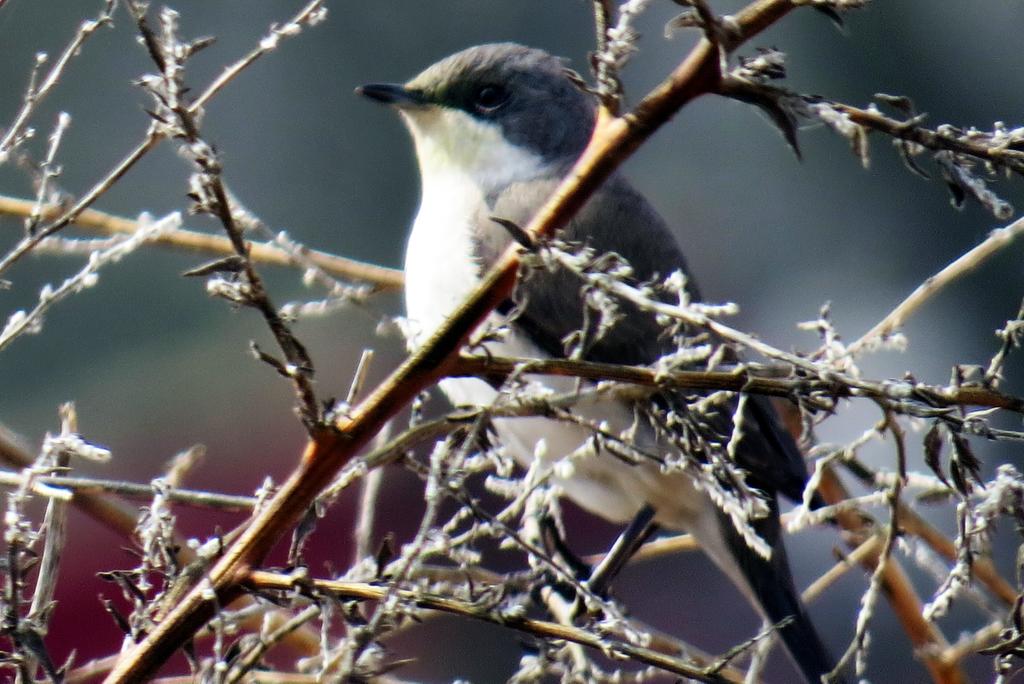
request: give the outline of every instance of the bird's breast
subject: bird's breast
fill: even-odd
[[[444,321],[474,288],[480,278],[473,237],[476,222],[487,215],[484,195],[478,187],[457,175],[434,177],[423,189],[423,196],[407,245],[405,257],[405,293],[409,343],[412,348],[420,346]]]
[[[477,252],[479,227],[490,219],[491,211],[481,188],[460,176],[435,174],[424,185],[420,207],[407,245],[405,264],[406,282],[405,289],[408,343],[414,349],[422,345],[476,287],[481,274]],[[683,528],[705,508],[704,496],[696,496],[692,485],[682,472],[665,476],[654,463],[632,466],[606,454],[586,455],[594,433],[588,428],[539,418],[499,419],[494,422],[507,451],[524,466],[529,466],[541,444],[547,459],[572,461],[571,476],[556,478],[574,500],[608,520],[625,521],[647,502],[655,503],[659,511],[659,521],[673,528]],[[495,388],[478,378],[448,378],[439,384],[453,404],[488,406],[498,398]],[[634,419],[630,408],[616,400],[575,407],[581,416],[614,432],[630,429]],[[497,356],[545,358],[546,354],[514,324],[501,340],[486,342],[488,353]],[[574,379],[526,376],[531,382],[526,391],[556,394],[572,392],[576,385]],[[501,316],[492,314],[496,323]]]

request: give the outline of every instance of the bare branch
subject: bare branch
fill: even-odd
[[[313,264],[336,277],[372,284],[374,291],[394,291],[401,288],[403,279],[401,271],[354,260],[320,251],[308,250],[304,254]],[[168,230],[153,240],[152,244],[188,251],[223,256],[234,254],[230,241],[223,236],[178,228],[173,230]],[[73,225],[84,230],[100,235],[112,236],[136,233],[140,223],[134,220],[87,208],[74,217]],[[250,242],[250,258],[256,262],[272,265],[296,267],[301,266],[288,252],[269,242]],[[0,214],[15,216],[31,217],[34,210],[34,203],[28,200],[0,195]],[[42,207],[40,214],[42,219],[51,220],[58,216],[61,209],[53,204]],[[47,243],[43,242],[38,246],[45,249]]]
[[[655,666],[660,669],[703,682],[735,682],[739,681],[725,675],[714,673],[672,656],[610,637],[600,638],[587,631],[569,626],[534,619],[514,614],[495,615],[492,611],[458,600],[400,589],[392,586],[380,586],[363,583],[303,579],[262,571],[253,571],[243,582],[251,589],[288,591],[303,586],[346,599],[380,601],[392,593],[398,594],[402,599],[420,607],[493,623],[548,639],[566,640],[616,656],[624,657]]]
[[[307,447],[299,468],[295,470],[269,505],[250,523],[243,534],[212,569],[200,588],[195,589],[139,644],[125,652],[107,682],[143,681],[212,613],[211,594],[223,602],[237,595],[237,582],[301,516],[316,496],[374,435],[403,406],[446,371],[462,342],[512,291],[519,265],[518,249],[511,247],[485,278],[478,289],[423,347],[418,350],[333,430],[319,432]],[[607,176],[679,108],[694,98],[715,88],[719,55],[703,40],[665,82],[640,102],[633,112],[621,118],[601,118],[588,148],[560,188],[526,228],[535,236],[548,235],[565,223]],[[757,0],[735,16],[736,33],[730,48],[759,33],[795,7],[789,0]]]
[[[38,105],[42,102],[58,82],[71,59],[78,53],[87,39],[100,28],[112,24],[111,16],[115,6],[114,0],[104,0],[102,9],[95,19],[82,22],[73,38],[66,47],[40,83],[36,84],[36,75],[48,58],[45,53],[38,53],[30,82],[24,97],[22,106],[0,141],[0,166],[6,161],[10,153],[25,137],[25,126]]]
[[[866,333],[848,347],[848,352],[851,356],[876,347],[881,344],[904,324],[920,307],[953,282],[975,269],[994,255],[1006,248],[1024,232],[1024,219],[1019,219],[1006,226],[993,230],[983,242],[962,255],[935,274],[927,279],[894,309]]]

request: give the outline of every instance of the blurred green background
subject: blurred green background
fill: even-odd
[[[907,173],[888,140],[872,137],[872,167],[864,171],[843,140],[820,127],[801,131],[804,160],[798,162],[775,130],[751,106],[706,97],[685,109],[625,165],[625,172],[675,227],[706,297],[742,307],[735,324],[782,348],[813,349],[818,340],[795,327],[831,300],[835,323],[847,341],[858,337],[926,277],[981,240],[998,222],[979,207],[952,210],[944,186]],[[331,3],[327,22],[290,39],[235,80],[206,109],[205,136],[221,151],[228,185],[265,223],[317,248],[398,268],[419,192],[412,150],[396,116],[351,94],[364,81],[403,81],[437,59],[472,44],[511,39],[566,56],[583,73],[593,44],[590,3],[583,0],[458,0],[442,3],[380,0],[355,4]],[[56,410],[61,401],[76,401],[83,435],[114,450],[112,465],[85,469],[98,475],[148,481],[176,451],[198,442],[210,453],[189,484],[248,494],[269,474],[280,480],[294,462],[303,442],[289,387],[247,354],[250,338],[273,347],[258,316],[206,297],[201,281],[179,275],[206,258],[149,248],[102,272],[98,286],[53,310],[40,335],[25,337],[0,354],[0,421],[35,442],[59,427]],[[789,54],[789,87],[863,105],[877,92],[907,95],[937,122],[990,129],[993,121],[1022,124],[1020,33],[1024,18],[1021,2],[880,2],[849,16],[842,32],[814,11],[798,11],[739,52],[773,45]],[[122,10],[114,27],[92,37],[33,120],[38,135],[28,148],[38,158],[59,110],[74,117],[61,150],[61,185],[72,194],[83,193],[143,137],[149,101],[131,81],[153,69]],[[1024,288],[1020,245],[1015,245],[931,302],[907,325],[908,351],[867,356],[861,366],[868,377],[898,377],[908,370],[923,381],[946,382],[955,363],[985,363],[998,346],[992,332],[1017,311]],[[705,560],[697,555],[630,567],[617,586],[635,614],[711,650],[722,649],[755,632],[757,622]],[[80,660],[108,653],[119,644],[116,627],[103,614],[95,595],[118,593],[92,576],[96,570],[130,566],[123,541],[76,515],[51,643],[58,659],[77,647]],[[401,311],[399,297],[383,296],[296,328],[313,353],[321,396],[344,396],[361,349],[377,350],[370,377],[378,380],[403,357],[400,339],[373,334],[380,321]],[[17,110],[35,52],[60,53],[81,20],[95,15],[100,1],[10,0],[0,7],[0,126],[7,126]],[[397,655],[423,656],[403,673],[427,681],[501,681],[514,667],[520,647],[508,634],[453,620],[440,620],[393,643]],[[217,42],[189,63],[188,81],[198,90],[301,5],[283,1],[194,0],[175,3],[184,36],[216,35]],[[96,207],[125,216],[186,210],[187,166],[167,143],[131,171]],[[641,50],[625,72],[633,102],[673,67],[696,38],[690,32],[663,39],[663,26],[680,8],[669,1],[655,3],[641,21]],[[45,255],[28,257],[7,275],[13,286],[0,292],[0,317],[31,305],[42,283],[60,281],[79,266],[74,258]],[[875,626],[870,674],[876,681],[921,681],[925,671],[909,659],[910,645],[884,605]],[[837,655],[847,644],[865,577],[855,570],[811,610]],[[388,470],[380,529],[408,536],[418,520],[419,482],[399,470]],[[799,585],[807,585],[827,564],[834,535],[812,531],[789,542]],[[347,565],[351,494],[329,512],[315,559]],[[873,407],[852,403],[820,430],[823,441],[850,440],[878,418]],[[599,551],[615,531],[582,515],[572,516],[579,552]],[[275,303],[307,296],[294,273],[265,268]],[[28,175],[11,164],[0,166],[0,193],[30,197]],[[978,446],[988,473],[1000,462],[1021,463],[1019,446]],[[942,625],[950,637],[981,624],[977,610],[960,606]],[[183,511],[185,530],[203,536],[213,533],[208,514]],[[11,244],[20,236],[21,221],[0,217],[0,244]],[[996,185],[1002,196],[1024,207],[1024,184],[1017,180]],[[950,509],[925,511],[947,532],[956,530]],[[1010,357],[1010,387],[1021,390],[1021,359]],[[872,446],[870,459],[889,464],[892,449]],[[971,672],[984,680],[991,665],[977,658]],[[716,12],[735,11],[741,3],[713,2]],[[1009,557],[1015,548],[1011,530],[1001,531]],[[786,681],[788,665],[776,662],[775,681]],[[926,597],[935,584],[914,570]],[[189,226],[214,229],[208,221],[192,217]],[[83,618],[96,625],[82,635]]]

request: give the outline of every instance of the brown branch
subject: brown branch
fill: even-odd
[[[993,162],[995,164],[1007,167],[1019,173],[1024,173],[1024,151],[996,144],[972,140],[964,136],[955,137],[917,125],[921,117],[915,117],[907,121],[902,121],[888,117],[876,110],[859,108],[836,102],[828,102],[831,107],[844,114],[855,124],[884,133],[895,138],[915,143],[931,150],[946,150]]]
[[[1024,399],[976,386],[944,387],[907,382],[896,384],[858,379],[855,387],[836,381],[807,377],[765,377],[744,366],[722,371],[673,371],[661,372],[650,368],[564,359],[535,359],[467,356],[463,354],[455,363],[450,375],[468,375],[491,378],[503,378],[515,372],[520,373],[576,377],[599,381],[613,381],[667,389],[724,390],[790,398],[796,396],[812,400],[815,395],[836,398],[862,397],[897,402],[916,402],[930,409],[975,406],[997,408],[1024,414]]]
[[[599,636],[585,630],[555,622],[533,619],[516,614],[501,614],[493,609],[484,608],[465,601],[386,586],[356,582],[298,579],[288,575],[263,571],[253,571],[243,582],[248,589],[259,591],[277,590],[289,592],[299,589],[311,590],[330,594],[341,599],[367,601],[379,601],[390,595],[395,595],[406,601],[419,607],[483,621],[524,632],[545,639],[568,641],[598,650],[613,657],[623,657],[702,682],[740,682],[742,679],[714,672],[671,655],[626,642],[607,635]]]
[[[56,476],[35,476],[33,482],[45,486],[74,492],[75,497],[97,494],[102,495],[116,495],[121,497],[147,501],[151,500],[154,494],[154,489],[151,485],[117,480],[109,480],[84,477]],[[255,497],[224,494],[199,490],[180,489],[172,486],[162,493],[169,501],[190,506],[213,509],[229,512],[250,512],[258,501]],[[23,477],[19,474],[0,470],[0,487],[16,487],[23,484]],[[6,452],[0,444],[0,459],[9,460]]]
[[[333,429],[316,430],[298,466],[279,491],[212,568],[209,573],[136,647],[126,650],[107,683],[144,681],[214,613],[214,605],[225,605],[240,594],[238,585],[297,521],[324,487],[372,438],[388,420],[420,392],[447,372],[465,338],[512,292],[519,266],[518,248],[511,247],[483,279],[482,283],[433,336]],[[548,236],[565,224],[609,175],[682,106],[700,95],[713,91],[718,79],[719,55],[704,38],[667,79],[639,103],[635,111],[620,118],[600,117],[591,141],[575,167],[526,228],[533,236]],[[794,8],[793,0],[756,0],[733,17],[735,28],[728,47],[735,47],[772,24]]]
[[[900,504],[899,513],[899,522],[901,531],[918,537],[938,554],[950,562],[957,562],[957,551],[953,542],[913,510],[904,504]],[[1017,591],[1002,577],[989,559],[982,557],[973,558],[971,569],[973,577],[986,586],[991,593],[1007,606],[1013,606],[1018,596]],[[878,483],[875,473],[857,460],[849,460],[844,463],[845,468],[867,486],[874,488]]]
[[[354,260],[320,251],[311,250],[303,254],[309,261],[331,275],[353,281],[370,283],[376,291],[396,291],[401,289],[403,282],[402,271]],[[164,232],[151,243],[185,251],[227,256],[235,253],[228,239],[222,236],[184,229],[175,229]],[[134,234],[139,226],[138,221],[91,209],[86,209],[74,217],[73,224],[77,227],[95,234],[107,236]],[[250,258],[259,263],[282,266],[297,266],[295,259],[286,251],[270,243],[250,243]],[[0,195],[0,214],[23,217],[31,216],[35,202],[28,200]],[[54,205],[44,207],[41,219],[51,220],[59,216],[61,208]]]
[[[950,646],[935,625],[925,620],[922,615],[923,605],[901,565],[896,559],[890,558],[881,572],[881,586],[892,609],[929,673],[936,684],[965,684],[967,680],[958,663],[945,662],[940,655]],[[859,512],[850,511],[837,514],[837,523],[849,533],[847,543],[853,548],[860,547],[875,534],[874,525]],[[848,490],[829,467],[823,475],[819,490],[827,502],[835,503],[849,498]],[[868,554],[859,562],[870,573],[874,573],[881,562],[886,543],[878,543],[872,554]]]

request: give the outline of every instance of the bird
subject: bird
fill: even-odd
[[[515,227],[525,226],[564,178],[587,145],[596,123],[597,102],[560,59],[542,50],[513,43],[476,45],[439,60],[405,83],[371,83],[357,88],[355,93],[397,110],[413,140],[421,183],[421,198],[405,251],[406,336],[412,349],[423,345],[479,283],[488,269],[517,237]],[[688,473],[651,463],[632,463],[602,446],[582,456],[597,424],[621,431],[634,424],[639,405],[617,398],[591,398],[573,408],[591,422],[568,423],[541,416],[494,419],[498,438],[524,468],[542,458],[565,495],[586,510],[615,523],[626,523],[643,510],[653,510],[655,524],[690,534],[765,619],[781,624],[777,633],[806,682],[819,682],[835,665],[797,595],[780,533],[779,494],[800,502],[808,476],[801,452],[766,398],[748,397],[740,412],[743,429],[732,450],[750,485],[759,491],[766,515],[749,523],[770,550],[759,553],[707,490]],[[701,298],[678,241],[650,202],[621,176],[612,175],[560,232],[560,240],[600,254],[612,254],[628,263],[635,283],[648,283],[683,272],[688,296],[699,302]],[[573,351],[566,341],[597,326],[582,294],[580,277],[567,268],[535,269],[520,276],[513,299],[491,316],[505,330],[481,343],[493,355],[545,359],[566,357]],[[574,358],[607,363],[647,365],[678,349],[656,316],[623,301],[610,322],[576,349]],[[673,441],[651,427],[636,431],[645,451],[685,449],[688,442],[704,446],[697,459],[724,452],[733,430],[736,398],[703,418],[683,417],[689,436]],[[488,406],[496,400],[498,388],[481,378],[455,377],[443,380],[440,387],[454,405]],[[664,391],[656,400],[663,414],[686,415],[679,397]],[[547,390],[566,393],[578,386],[568,378],[531,378]]]

